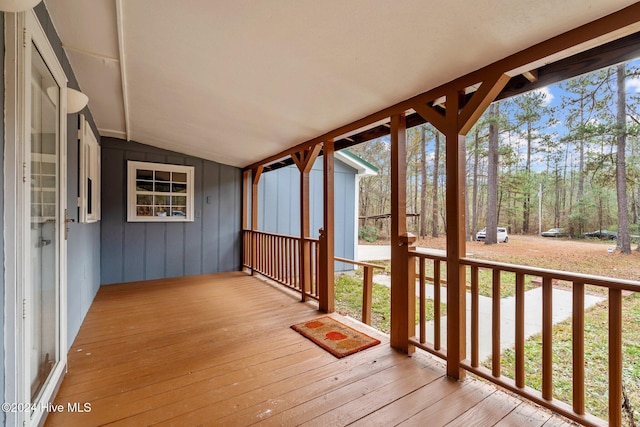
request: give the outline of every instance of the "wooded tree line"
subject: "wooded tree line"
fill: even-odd
[[[552,227],[564,228],[575,238],[585,232],[606,229],[618,232],[618,247],[624,252],[630,252],[630,234],[640,234],[640,92],[640,71],[635,61],[584,75],[559,84],[551,90],[537,90],[492,104],[466,137],[467,181],[466,196],[467,238],[472,240],[478,230],[488,226],[487,243],[491,243],[491,230],[499,225],[508,227],[511,234],[534,234]],[[437,236],[446,229],[444,164],[445,156],[444,137],[429,124],[407,129],[407,211],[419,213],[419,220],[407,222],[412,232],[422,236]],[[353,152],[379,168],[378,176],[360,179],[360,215],[364,217],[390,213],[390,154],[388,137],[351,147]],[[383,222],[375,224],[382,230]]]

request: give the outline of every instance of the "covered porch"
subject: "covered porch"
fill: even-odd
[[[271,127],[285,128],[293,113],[325,97],[314,93],[293,108],[282,108],[282,121],[266,116],[251,126],[241,123],[214,139],[191,137],[214,147],[211,154],[161,126],[164,112],[152,119],[154,134],[134,133],[129,126],[127,91],[123,84],[124,130],[103,129],[102,133],[132,140],[137,136],[162,148],[214,158],[237,168],[229,173],[243,182],[228,193],[204,186],[223,175],[216,167],[202,173],[202,188],[195,188],[203,210],[193,209],[197,228],[187,243],[207,233],[225,236],[207,252],[203,244],[196,256],[184,249],[180,257],[148,256],[166,274],[167,261],[199,259],[205,266],[224,245],[231,255],[223,266],[244,271],[102,286],[68,354],[68,371],[54,403],[63,409],[48,414],[47,425],[248,425],[261,422],[270,425],[470,425],[560,425],[568,423],[551,415],[550,409],[586,426],[607,425],[585,409],[584,286],[604,288],[609,302],[608,402],[610,426],[622,426],[622,292],[640,292],[639,283],[472,259],[466,256],[465,227],[465,136],[492,102],[635,57],[640,53],[640,3],[634,4],[545,40],[541,36],[503,54],[469,67],[455,68],[444,76],[312,128],[306,127],[311,116],[323,117],[332,105],[304,117],[304,132],[283,136]],[[334,151],[386,135],[390,138],[391,178],[391,336],[378,335],[382,344],[339,361],[288,327],[334,311]],[[446,253],[418,251],[406,223],[406,130],[428,121],[446,137]],[[479,271],[491,271],[494,295],[500,294],[502,272],[514,273],[516,292],[516,373],[513,380],[502,375],[499,326],[491,338],[478,336],[477,285]],[[300,229],[298,236],[277,236],[258,229],[258,187],[262,174],[293,163],[299,170]],[[573,401],[560,402],[554,398],[552,312],[552,286],[555,278],[569,282],[573,292]],[[543,291],[542,391],[525,387],[524,277],[539,277]],[[158,235],[166,245],[183,229],[154,227],[134,230],[117,212],[107,217],[117,223],[117,233],[107,233],[107,218],[101,224],[102,236],[119,236],[114,254],[136,268],[142,266],[142,255],[154,254]],[[323,226],[318,240],[310,237],[309,170],[319,157],[323,163]],[[441,301],[440,290],[446,284],[446,314],[435,304],[435,323],[432,336],[426,336],[426,282],[433,285],[436,301]],[[225,115],[202,104],[192,129],[214,129],[211,117],[230,122]],[[480,367],[477,347],[479,340],[492,340],[492,370]],[[117,171],[129,158],[103,153],[103,175],[110,164]],[[370,312],[370,270],[364,274],[364,310]],[[146,245],[140,258],[126,256],[126,249],[143,239]],[[230,150],[231,141],[246,141],[246,129],[253,130],[254,144]],[[124,180],[113,187],[111,206],[123,201]],[[273,110],[277,102],[261,99],[257,90],[247,100]],[[500,302],[495,297],[491,321],[500,326]],[[174,156],[162,154],[160,162],[189,163]],[[257,116],[240,108],[228,116]],[[219,218],[232,218],[232,227],[221,227]],[[467,319],[467,292],[471,293],[471,319]],[[468,377],[469,373],[497,384],[493,386]],[[539,409],[511,392],[549,408]],[[207,213],[218,228],[207,228]],[[400,75],[386,79],[391,83],[402,82]],[[236,260],[242,240],[242,262]],[[421,294],[413,292],[418,278]],[[143,160],[157,160],[153,152]],[[86,411],[69,412],[69,406]]]
[[[410,357],[391,348],[388,337],[355,321],[333,314],[337,319],[380,339],[381,344],[339,360],[291,329],[290,325],[321,316],[314,303],[301,304],[295,295],[263,279],[236,272],[105,286],[101,288],[69,353],[69,371],[53,404],[63,405],[64,411],[49,414],[46,426],[123,425],[331,425],[469,425],[470,419],[485,425],[516,426],[561,426],[569,424],[550,413],[473,378],[460,382],[447,377],[443,364],[424,354]],[[78,404],[81,409],[87,401],[91,411],[71,413],[68,405]]]
[[[262,274],[300,293],[302,301],[317,300],[321,311],[334,312],[334,194],[333,161],[335,151],[384,136],[389,138],[391,227],[391,324],[389,346],[410,356],[420,350],[446,360],[445,372],[451,379],[464,380],[469,372],[586,426],[623,425],[622,337],[623,295],[640,291],[640,282],[474,259],[468,257],[466,249],[466,157],[465,137],[491,103],[636,57],[639,3],[550,39],[437,87],[254,163],[243,168],[243,266],[253,273]],[[426,122],[437,129],[446,138],[446,251],[424,251],[415,247],[416,237],[407,231],[407,129]],[[263,173],[294,163],[300,171],[300,237],[274,235],[258,229],[258,184]],[[585,395],[590,392],[584,366],[591,363],[585,349],[585,294],[592,286],[607,297],[608,311],[607,361],[602,361],[602,369],[607,370],[607,421],[592,415],[585,404]],[[553,316],[553,284],[559,280],[568,283],[572,293],[571,344],[572,376],[570,401],[562,401],[555,396]],[[540,313],[542,328],[540,367],[541,384],[535,389],[526,385],[525,313],[532,310],[524,304],[525,279],[531,275],[541,284],[542,301]],[[500,291],[504,283],[503,273],[513,274],[515,290],[515,372],[510,379],[502,371]],[[309,238],[309,166],[320,156],[323,160],[323,224],[319,239]],[[478,285],[480,272],[488,272],[492,275],[491,337],[479,335]],[[478,351],[480,340],[491,341],[491,369],[482,366]],[[434,301],[446,301],[446,313],[435,303],[433,331],[427,331],[426,307]],[[370,311],[369,274],[364,273],[363,312]],[[433,299],[427,298],[427,282],[433,287]],[[619,38],[613,35],[628,31],[628,35]],[[414,291],[417,279],[419,286],[418,297]],[[442,288],[446,286],[446,297],[441,298]]]

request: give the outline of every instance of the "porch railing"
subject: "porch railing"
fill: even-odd
[[[373,274],[375,269],[385,269],[382,266],[369,263],[356,261],[339,257],[334,257],[334,260],[339,262],[348,263],[358,266],[363,267],[363,281],[362,304],[361,322],[371,326],[372,316],[372,305],[373,283]]]
[[[304,273],[301,269],[301,265],[308,265],[310,281],[309,291],[304,293],[311,299],[318,300],[318,279],[319,239],[313,238],[304,238],[250,230],[243,230],[243,266],[293,290],[303,294]],[[334,261],[352,264],[363,268],[362,322],[371,326],[372,314],[373,273],[375,269],[385,269],[381,266],[339,257],[334,257]],[[301,264],[301,258],[308,258]]]
[[[243,266],[293,290],[303,294],[308,298],[318,300],[318,290],[317,286],[318,280],[318,238],[304,238],[250,230],[243,230]],[[305,288],[303,277],[306,273],[309,283]],[[301,251],[306,251],[304,258],[306,262],[301,263]],[[304,268],[308,268],[309,272],[303,273]]]
[[[465,266],[470,302],[470,359],[460,360],[460,366],[470,372],[587,426],[607,425],[605,421],[585,412],[585,286],[593,286],[606,289],[605,294],[608,300],[608,333],[609,425],[619,426],[622,422],[622,291],[640,292],[640,282],[592,276],[545,269],[463,258],[460,263]],[[443,253],[420,250],[409,250],[410,262],[417,262],[419,310],[419,336],[409,338],[411,344],[446,360],[447,353],[442,344],[442,333],[461,333],[446,329],[446,319],[440,311],[440,304],[445,287],[442,278],[442,269],[446,267],[446,258]],[[554,398],[553,333],[553,285],[555,281],[562,281],[565,288],[572,290],[572,331],[573,395],[571,405]],[[525,386],[525,277],[536,277],[542,286],[542,304],[541,311],[542,329],[541,392]],[[501,373],[501,300],[502,272],[514,273],[515,280],[515,378],[506,378]],[[483,367],[479,355],[479,339],[489,339],[479,335],[480,310],[479,297],[479,277],[482,270],[491,271],[491,350],[490,355],[491,369]],[[433,304],[434,320],[431,325],[425,320],[425,306]],[[432,283],[433,291],[428,293],[427,283]],[[427,272],[432,272],[431,277],[427,277]]]

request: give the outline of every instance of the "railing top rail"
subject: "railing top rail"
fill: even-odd
[[[635,292],[640,292],[640,281],[636,281],[603,276],[599,276],[535,267],[512,264],[493,261],[481,260],[465,257],[460,260],[463,265],[474,266],[481,268],[495,268],[505,271],[510,272],[550,278],[572,282],[578,281],[585,284],[630,291]],[[417,248],[409,253],[416,257],[446,261],[446,251],[433,249]]]
[[[298,236],[294,236],[282,234],[273,233],[264,231],[244,229],[243,232],[251,232],[259,234],[277,237],[300,240],[301,238]],[[305,240],[309,240],[311,238],[305,238]]]
[[[386,267],[375,264],[364,262],[357,261],[339,257],[334,257],[334,260],[340,262],[349,263],[355,265],[380,269],[386,269],[384,268]]]
[[[243,229],[243,232],[251,232],[264,235],[284,238],[291,239],[307,241],[312,242],[316,242],[316,244],[319,240],[318,238],[310,237],[301,238],[300,236],[294,236],[288,235],[269,232],[257,230]]]
[[[446,251],[437,249],[420,248],[416,248],[416,249],[409,251],[410,255],[422,258],[426,258],[444,261],[446,261]]]
[[[636,281],[601,276],[597,276],[579,273],[573,273],[564,271],[510,264],[492,261],[478,260],[464,257],[460,261],[461,263],[469,266],[475,266],[481,268],[497,268],[504,271],[557,279],[573,282],[580,282],[585,284],[636,292],[640,292],[640,282]]]

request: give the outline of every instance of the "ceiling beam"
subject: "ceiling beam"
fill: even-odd
[[[497,100],[508,98],[526,92],[537,89],[583,74],[635,59],[640,57],[640,32],[638,32],[572,56],[535,69],[536,80],[532,81],[523,75],[513,76],[498,96]]]
[[[120,60],[119,62],[120,66],[121,82],[122,90],[126,140],[131,141],[131,133],[127,82],[126,63],[125,46],[124,23],[122,0],[115,0],[116,10],[117,33],[118,37],[118,47]]]

